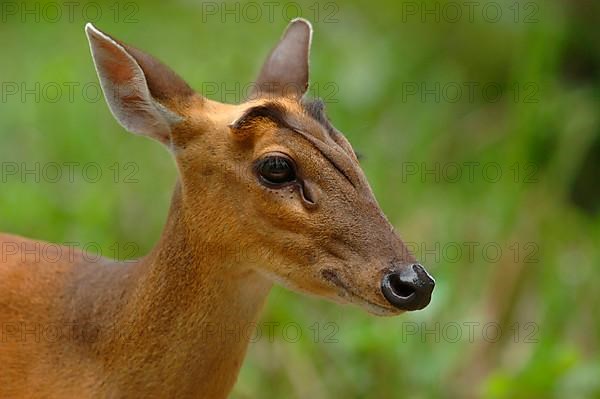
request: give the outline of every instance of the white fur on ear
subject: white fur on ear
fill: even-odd
[[[170,119],[176,116],[155,100],[150,93],[144,72],[136,60],[126,51],[124,47],[89,23],[86,23],[85,28],[96,70],[108,106],[116,120],[126,129],[131,132],[152,137],[166,144],[170,144]]]
[[[309,72],[309,56],[312,39],[312,26],[308,20],[301,18],[296,18],[290,22],[278,44],[273,49],[264,64],[257,80],[255,93],[272,93],[280,95],[290,95],[296,97],[302,97],[308,88]]]

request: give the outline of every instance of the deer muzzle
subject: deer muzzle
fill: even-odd
[[[435,281],[420,264],[412,264],[395,271],[390,272],[384,275],[381,284],[381,289],[384,296],[391,305],[398,309],[409,311],[423,309],[430,303],[432,292],[435,286]]]

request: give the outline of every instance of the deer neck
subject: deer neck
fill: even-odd
[[[240,255],[204,239],[207,235],[205,226],[191,226],[187,222],[180,184],[175,189],[169,215],[162,237],[152,252],[135,266],[137,275],[131,295],[117,319],[116,330],[125,331],[109,342],[105,350],[117,350],[115,370],[125,366],[129,369],[127,385],[132,386],[131,379],[139,379],[139,386],[155,386],[155,390],[173,396],[225,397],[233,385],[245,354],[250,336],[254,333],[255,322],[272,284],[265,278],[236,260]]]

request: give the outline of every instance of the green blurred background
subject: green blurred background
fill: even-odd
[[[600,219],[600,6],[593,0],[464,2],[422,1],[253,2],[202,2],[191,0],[152,2],[15,2],[1,0],[0,111],[0,230],[55,242],[77,242],[117,258],[142,256],[160,236],[176,172],[169,154],[156,143],[128,134],[114,121],[101,96],[82,26],[91,19],[102,29],[165,60],[193,86],[213,99],[236,101],[291,17],[303,16],[313,21],[312,92],[326,100],[330,117],[364,157],[362,164],[384,211],[438,282],[429,308],[396,318],[375,318],[358,309],[309,298],[276,287],[262,316],[262,337],[251,345],[232,398],[563,398],[600,398]],[[266,323],[273,323],[272,340]]]

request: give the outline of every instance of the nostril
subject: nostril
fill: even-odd
[[[415,295],[415,288],[413,284],[403,281],[400,274],[393,274],[389,276],[389,285],[393,293],[398,296],[403,298],[407,298],[411,296],[411,295]]]
[[[406,310],[417,310],[422,309],[428,305],[431,299],[431,295],[435,285],[435,281],[425,270],[419,263],[414,265],[406,266],[383,276],[381,283],[381,290],[383,295],[390,304],[399,309]]]

